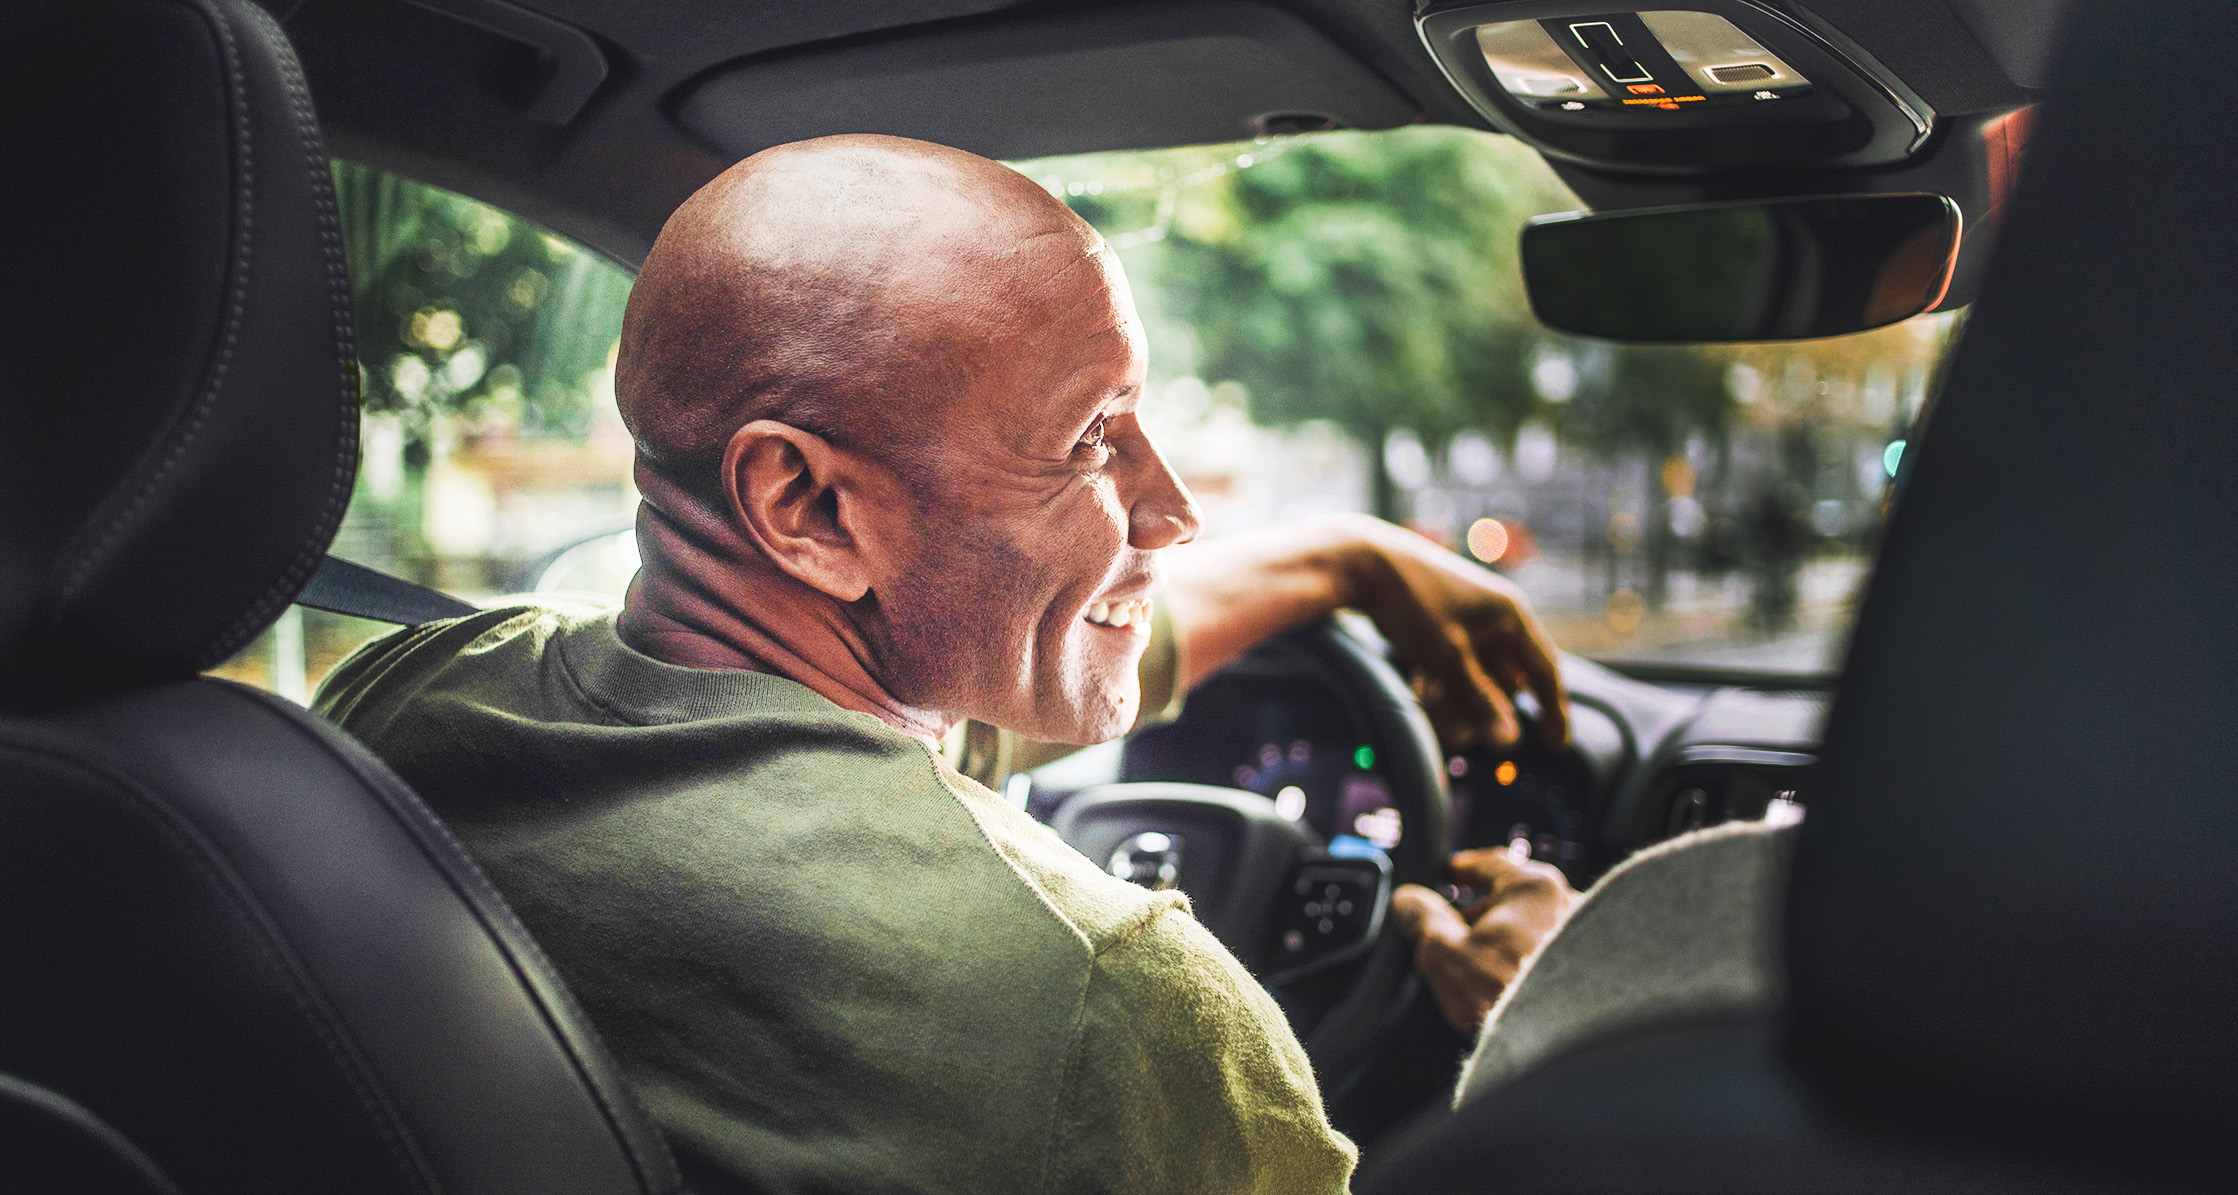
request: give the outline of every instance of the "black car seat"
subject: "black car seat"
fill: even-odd
[[[356,460],[355,368],[347,282],[327,163],[294,54],[264,11],[236,0],[126,0],[60,6],[46,25],[9,24],[0,52],[0,243],[7,245],[0,280],[0,1191],[604,1194],[675,1191],[674,1163],[563,987],[507,909],[415,796],[366,751],[301,708],[241,686],[196,676],[246,643],[283,609],[319,562],[349,500]]]
[[[2238,126],[2227,109],[2230,46],[2238,45],[2238,6],[2130,0],[2077,5],[2061,70],[1987,281],[1902,490],[1852,644],[1795,860],[1785,928],[1790,1004],[1784,1021],[1667,1024],[1596,1042],[1470,1104],[1367,1186],[1369,1191],[1909,1191],[2230,1189],[2238,1177],[2238,615]]]

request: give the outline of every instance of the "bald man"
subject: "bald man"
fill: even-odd
[[[1518,733],[1510,693],[1533,688],[1558,739],[1565,719],[1552,653],[1510,584],[1372,519],[1332,520],[1194,549],[1197,510],[1138,419],[1147,362],[1143,334],[1116,258],[1093,230],[1021,174],[957,150],[886,137],[839,137],[775,148],[734,166],[675,212],[645,263],[625,317],[616,392],[638,446],[640,572],[619,611],[516,606],[414,629],[370,645],[335,672],[318,705],[383,755],[448,821],[543,945],[688,1164],[806,1190],[1332,1192],[1345,1188],[1356,1151],[1328,1124],[1305,1056],[1267,992],[1191,917],[1184,897],[1115,880],[988,790],[1005,771],[1169,713],[1179,693],[1264,637],[1347,605],[1365,609],[1424,672],[1430,707],[1449,743]],[[1557,873],[1498,857],[1471,864],[1502,898],[1464,914],[1417,888],[1399,906],[1447,1012],[1472,1026],[1569,899]]]

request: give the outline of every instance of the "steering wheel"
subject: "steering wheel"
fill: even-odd
[[[1450,805],[1442,753],[1410,687],[1378,649],[1333,620],[1323,620],[1264,644],[1253,655],[1285,657],[1285,666],[1319,676],[1344,697],[1373,743],[1402,833],[1389,851],[1345,835],[1324,843],[1313,829],[1282,815],[1269,797],[1239,789],[1183,783],[1117,783],[1080,790],[1058,809],[1051,828],[1090,859],[1121,876],[1152,887],[1178,887],[1189,895],[1198,919],[1276,994],[1298,1031],[1328,1099],[1336,1096],[1374,1060],[1418,993],[1410,946],[1389,915],[1390,896],[1397,883],[1440,883],[1451,846]]]

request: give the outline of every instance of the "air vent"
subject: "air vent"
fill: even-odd
[[[1720,83],[1735,84],[1752,82],[1773,78],[1777,73],[1771,66],[1758,63],[1708,67],[1707,72],[1710,77]]]

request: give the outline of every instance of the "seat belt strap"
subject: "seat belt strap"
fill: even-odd
[[[323,559],[295,600],[297,604],[324,611],[406,626],[476,613],[479,608],[456,597],[329,555]]]

